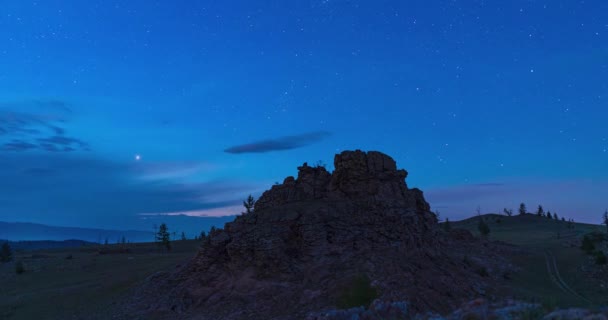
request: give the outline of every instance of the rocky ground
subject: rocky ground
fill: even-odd
[[[335,156],[335,171],[331,173],[322,167],[304,165],[298,168],[298,178],[289,177],[263,194],[257,202],[253,213],[241,216],[221,229],[212,232],[195,257],[186,265],[172,272],[155,274],[124,306],[123,318],[211,319],[304,319],[314,313],[352,303],[344,300],[353,282],[361,276],[368,278],[378,301],[407,301],[407,304],[388,304],[395,310],[407,305],[408,314],[447,313],[460,307],[464,302],[483,296],[491,296],[489,289],[507,281],[508,275],[517,269],[504,258],[504,253],[515,249],[508,245],[476,239],[466,230],[454,230],[448,233],[442,232],[421,191],[409,188],[405,182],[407,171],[397,169],[395,160],[379,152],[346,151]]]

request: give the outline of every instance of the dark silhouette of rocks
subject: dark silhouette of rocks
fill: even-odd
[[[383,301],[407,301],[410,312],[450,311],[465,301],[487,294],[488,285],[505,280],[501,277],[512,267],[500,256],[508,247],[473,238],[467,231],[456,229],[447,234],[441,230],[420,189],[409,189],[405,181],[407,171],[398,169],[393,158],[379,152],[363,152],[358,150],[343,152],[335,156],[333,174],[322,167],[304,165],[298,168],[298,178],[287,177],[282,184],[274,186],[260,197],[253,213],[240,216],[220,229],[212,232],[195,257],[186,265],[172,272],[155,274],[141,287],[127,306],[126,317],[145,317],[150,314],[168,318],[201,319],[302,319],[312,313],[334,308],[352,279],[362,274],[368,275]]]

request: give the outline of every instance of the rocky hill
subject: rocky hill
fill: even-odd
[[[501,282],[512,267],[500,254],[510,247],[473,238],[468,231],[456,230],[448,234],[440,231],[436,218],[420,190],[408,187],[405,181],[408,172],[398,169],[393,158],[379,152],[357,151],[344,151],[334,157],[335,171],[330,173],[323,167],[312,167],[305,164],[298,168],[298,178],[289,177],[263,194],[257,202],[253,213],[238,217],[222,229],[213,231],[192,260],[172,272],[155,274],[141,287],[125,307],[125,317],[142,319],[150,316],[171,319],[302,319],[315,313],[336,308],[354,280],[362,276],[368,277],[379,298],[384,301],[407,301],[408,312],[446,312],[456,308],[465,301],[488,294],[487,288]]]

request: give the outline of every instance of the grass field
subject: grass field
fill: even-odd
[[[113,303],[135,285],[156,272],[170,269],[185,262],[194,255],[200,242],[191,240],[173,242],[173,249],[170,253],[162,251],[153,243],[117,245],[36,251],[32,252],[16,253],[16,260],[22,260],[27,272],[16,275],[14,263],[0,264],[0,319],[74,319],[89,318],[93,313],[100,318],[110,318],[108,313]],[[99,249],[122,251],[127,248],[129,252],[100,254]]]
[[[490,229],[489,239],[502,241],[520,246],[525,249],[523,253],[512,256],[512,261],[523,269],[519,272],[513,275],[513,293],[520,299],[539,301],[550,307],[554,306],[565,307],[579,306],[584,307],[595,307],[601,305],[608,305],[608,290],[600,286],[598,282],[583,275],[580,271],[582,263],[590,257],[586,255],[579,248],[581,237],[588,232],[595,231],[606,232],[605,226],[576,223],[572,224],[573,228],[568,228],[568,223],[534,215],[515,216],[509,217],[502,215],[482,215]],[[451,223],[453,227],[468,229],[479,237],[477,227],[480,217],[474,217],[461,221]]]

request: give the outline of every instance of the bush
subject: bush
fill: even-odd
[[[6,243],[3,243],[1,248],[0,251],[0,262],[5,263],[11,261],[13,255],[12,250],[8,242],[4,242]]]
[[[354,278],[350,284],[346,287],[338,299],[338,308],[346,309],[363,306],[367,308],[378,296],[377,290],[371,286],[371,280],[365,275],[361,275]]]
[[[581,246],[581,249],[588,254],[592,254],[595,249],[595,246],[593,241],[590,236],[586,235],[583,238]]]
[[[482,237],[487,237],[490,232],[490,228],[489,227],[483,219],[484,218],[480,218],[478,225],[478,229]]]
[[[23,261],[19,261],[15,263],[15,270],[16,274],[21,274],[25,272],[25,268],[22,262]]]
[[[604,265],[607,264],[608,261],[606,255],[602,252],[604,251],[596,251],[594,255],[595,255],[595,260],[596,264],[600,265]]]
[[[476,273],[483,277],[488,277],[489,275],[489,274],[486,268],[485,267],[481,267],[476,270]]]

